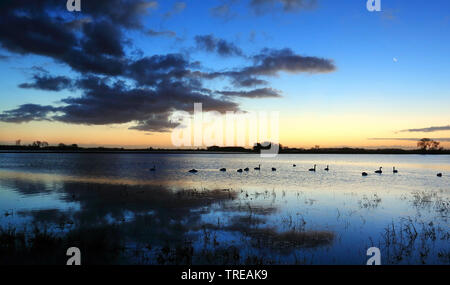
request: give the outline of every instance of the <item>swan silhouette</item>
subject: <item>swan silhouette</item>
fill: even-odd
[[[380,167],[379,170],[376,170],[375,173],[380,174],[382,174],[382,167]]]
[[[395,167],[393,167],[393,173],[398,173],[398,170],[395,169]]]
[[[187,172],[191,173],[195,173],[199,172],[195,169],[192,169]]]
[[[316,165],[314,165],[314,168],[310,168],[309,171],[315,172],[316,170]]]
[[[247,167],[243,170],[245,171],[249,171],[249,168]]]
[[[242,173],[244,171],[242,169],[238,169],[237,172]]]
[[[155,171],[156,170],[156,166],[153,166],[153,168],[150,168],[150,171]]]
[[[366,172],[362,172],[362,176],[368,176],[368,174]]]
[[[225,172],[226,170],[226,168],[221,168],[220,171]]]
[[[259,164],[259,166],[254,168],[254,170],[260,170],[261,168],[261,164]]]
[[[293,164],[293,167],[296,167],[296,164]]]
[[[438,177],[442,177],[442,173],[438,173],[437,176]]]
[[[327,165],[327,167],[323,170],[328,171],[329,171],[329,165]]]
[[[276,171],[277,169],[273,167],[272,166],[272,171]]]

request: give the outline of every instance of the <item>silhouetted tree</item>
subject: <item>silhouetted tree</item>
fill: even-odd
[[[30,145],[33,147],[40,148],[41,146],[41,141],[35,141]]]
[[[425,151],[430,151],[441,150],[444,148],[440,147],[440,142],[427,138],[422,138],[419,142],[418,140],[417,146],[420,150]]]
[[[15,144],[17,145],[15,146],[20,146],[21,145],[21,141],[19,138],[18,140],[16,140]]]

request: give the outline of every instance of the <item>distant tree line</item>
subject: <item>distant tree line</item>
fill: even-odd
[[[18,141],[17,139],[14,146],[1,146],[2,149],[23,150],[75,150],[79,149],[78,145],[76,144],[67,145],[63,143],[60,143],[56,146],[50,146],[48,142],[44,141],[37,140],[32,142],[31,144],[26,145],[22,145],[21,142],[23,142],[19,139]]]
[[[190,152],[194,151],[223,152],[258,153],[262,150],[269,149],[273,146],[271,142],[255,143],[252,148],[222,146],[211,146],[206,148],[188,149],[167,149],[159,148],[155,149],[151,147],[144,149],[134,149],[114,148],[96,147],[86,148],[80,147],[76,144],[67,145],[62,142],[55,146],[51,146],[45,141],[35,141],[28,145],[21,145],[21,140],[17,140],[15,145],[0,145],[0,150],[15,151],[55,151],[98,152],[115,152],[119,151],[136,152]],[[390,149],[375,149],[353,148],[346,147],[340,148],[322,148],[318,145],[308,149],[302,148],[293,148],[285,147],[279,144],[279,153],[312,153],[335,154],[425,154],[450,154],[450,150],[446,150],[440,146],[440,142],[427,138],[423,138],[417,142],[417,149],[410,150],[394,148]]]

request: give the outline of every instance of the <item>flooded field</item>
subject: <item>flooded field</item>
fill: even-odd
[[[382,264],[450,264],[450,225],[449,221],[450,199],[450,157],[443,155],[283,155],[270,159],[248,154],[74,154],[2,153],[0,159],[0,264],[65,264],[67,247],[80,247],[84,264],[365,264],[368,258],[365,251],[372,246],[380,248]],[[383,166],[382,175],[373,172]],[[308,171],[317,164],[317,171]],[[194,167],[198,173],[188,173]],[[362,171],[369,173],[366,177],[361,176]],[[395,165],[398,173],[391,171]],[[248,171],[236,172],[249,167]]]

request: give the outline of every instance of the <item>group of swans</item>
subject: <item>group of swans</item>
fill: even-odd
[[[379,169],[373,172],[377,174],[383,174],[382,167],[379,167]],[[245,169],[238,169],[237,172],[242,173],[243,171],[247,172],[250,170],[247,166]],[[317,165],[314,165],[314,167],[309,169],[310,172],[316,172],[316,169]],[[394,165],[392,172],[397,175],[398,171],[399,170],[397,170]],[[258,171],[261,170],[261,164],[259,164],[258,166],[253,169]],[[196,173],[199,171],[195,169],[192,169],[187,172],[192,173]],[[156,169],[155,164],[153,167],[148,170],[152,172],[156,171]],[[220,170],[221,172],[225,172],[228,170],[225,168],[221,168]],[[368,172],[362,172],[362,176],[368,176]],[[329,171],[330,169],[328,164],[327,167],[323,170],[325,171]],[[442,177],[442,173],[438,173],[436,177]],[[277,171],[276,167],[272,167],[272,171]],[[296,167],[296,164],[293,164],[293,167]]]
[[[382,168],[383,167],[379,167],[379,169],[373,172],[377,174],[381,174],[383,173]],[[392,172],[395,174],[399,173],[398,172],[398,171],[395,167],[394,165]],[[362,172],[362,176],[368,176],[368,174],[366,172]],[[438,173],[437,176],[438,177],[442,177],[442,173]]]

